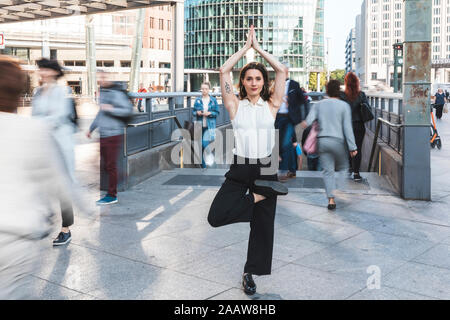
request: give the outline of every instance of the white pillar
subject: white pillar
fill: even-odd
[[[139,9],[137,13],[137,20],[134,40],[133,43],[131,63],[130,81],[129,90],[131,92],[137,92],[139,88],[140,73],[142,49],[144,28],[145,24],[145,17],[146,9]]]
[[[87,80],[88,94],[91,99],[95,99],[96,89],[97,91],[96,70],[96,47],[95,43],[94,20],[94,15],[85,15],[86,39],[86,58],[87,76]]]
[[[321,73],[319,72],[317,72],[317,92],[321,92]]]
[[[41,51],[42,58],[45,58],[50,59],[50,43],[48,25],[49,20],[43,20],[41,21],[42,39],[42,53]]]
[[[174,5],[173,20],[173,37],[172,60],[171,66],[172,74],[172,92],[182,92],[184,88],[184,2],[178,2]]]

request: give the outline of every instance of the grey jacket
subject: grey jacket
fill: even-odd
[[[124,131],[124,127],[126,126],[126,119],[132,115],[133,111],[132,112],[133,107],[127,95],[116,86],[105,88],[100,88],[99,104],[109,104],[114,106],[114,110],[108,111],[100,109],[95,119],[91,125],[89,131],[92,132],[98,127],[100,132],[100,137],[104,138],[113,136],[122,135]]]
[[[346,102],[336,99],[325,99],[313,105],[311,110],[306,119],[307,124],[310,125],[317,119],[321,130],[320,131],[318,137],[334,137],[346,141],[349,151],[355,151],[357,148],[355,141],[352,124],[351,109]]]

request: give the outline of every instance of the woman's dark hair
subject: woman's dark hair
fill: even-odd
[[[354,72],[349,72],[345,77],[344,84],[345,82],[345,94],[351,103],[357,99],[360,91],[360,83],[359,79]]]
[[[21,94],[25,91],[26,85],[26,76],[21,68],[19,63],[15,60],[6,56],[0,55],[0,111],[5,112],[14,113],[16,112]]]
[[[330,97],[339,97],[340,95],[340,88],[341,84],[340,81],[336,80],[330,80],[327,84],[326,89],[327,95]]]
[[[264,81],[264,85],[260,95],[264,101],[268,101],[270,99],[271,95],[270,90],[270,86],[267,69],[266,68],[263,64],[256,62],[253,62],[249,63],[241,70],[239,80],[239,98],[242,100],[246,98],[248,94],[247,93],[243,84],[243,81],[245,77],[248,70],[252,70],[253,69],[258,70],[262,73]]]
[[[39,68],[51,69],[58,72],[57,79],[62,77],[63,75],[64,77],[64,73],[62,68],[56,60],[51,60],[44,58],[42,58],[36,62]]]

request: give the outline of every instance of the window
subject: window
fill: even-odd
[[[129,61],[121,61],[120,63],[122,68],[130,68],[131,66],[131,61],[127,60]]]
[[[171,31],[172,30],[171,25],[171,20],[167,20],[167,31]]]
[[[152,37],[150,37],[150,43],[149,44],[150,48],[154,49],[155,47],[154,40],[156,40]]]
[[[171,50],[171,40],[169,39],[167,39],[167,50]]]
[[[152,17],[150,17],[150,28],[152,29],[156,28],[154,26],[154,20],[156,20]]]
[[[159,19],[159,30],[164,30],[164,20],[163,19]]]
[[[164,50],[164,39],[160,38],[159,39],[159,45],[158,49],[163,50]]]
[[[372,73],[371,76],[371,80],[377,80],[377,73],[375,72],[376,73]]]

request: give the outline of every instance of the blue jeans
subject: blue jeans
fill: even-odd
[[[279,116],[278,114],[275,123],[275,128],[279,130],[280,148],[280,157],[283,159],[280,163],[279,169],[283,171],[287,171],[295,173],[297,170],[297,161],[295,148],[293,146],[293,138],[295,134],[295,128],[289,117],[285,116]]]
[[[202,168],[206,168],[206,164],[204,159],[204,155],[203,153],[206,148],[211,142],[205,134],[205,131],[206,133],[208,129],[207,127],[203,127],[202,130],[202,149],[201,153],[202,163]]]

